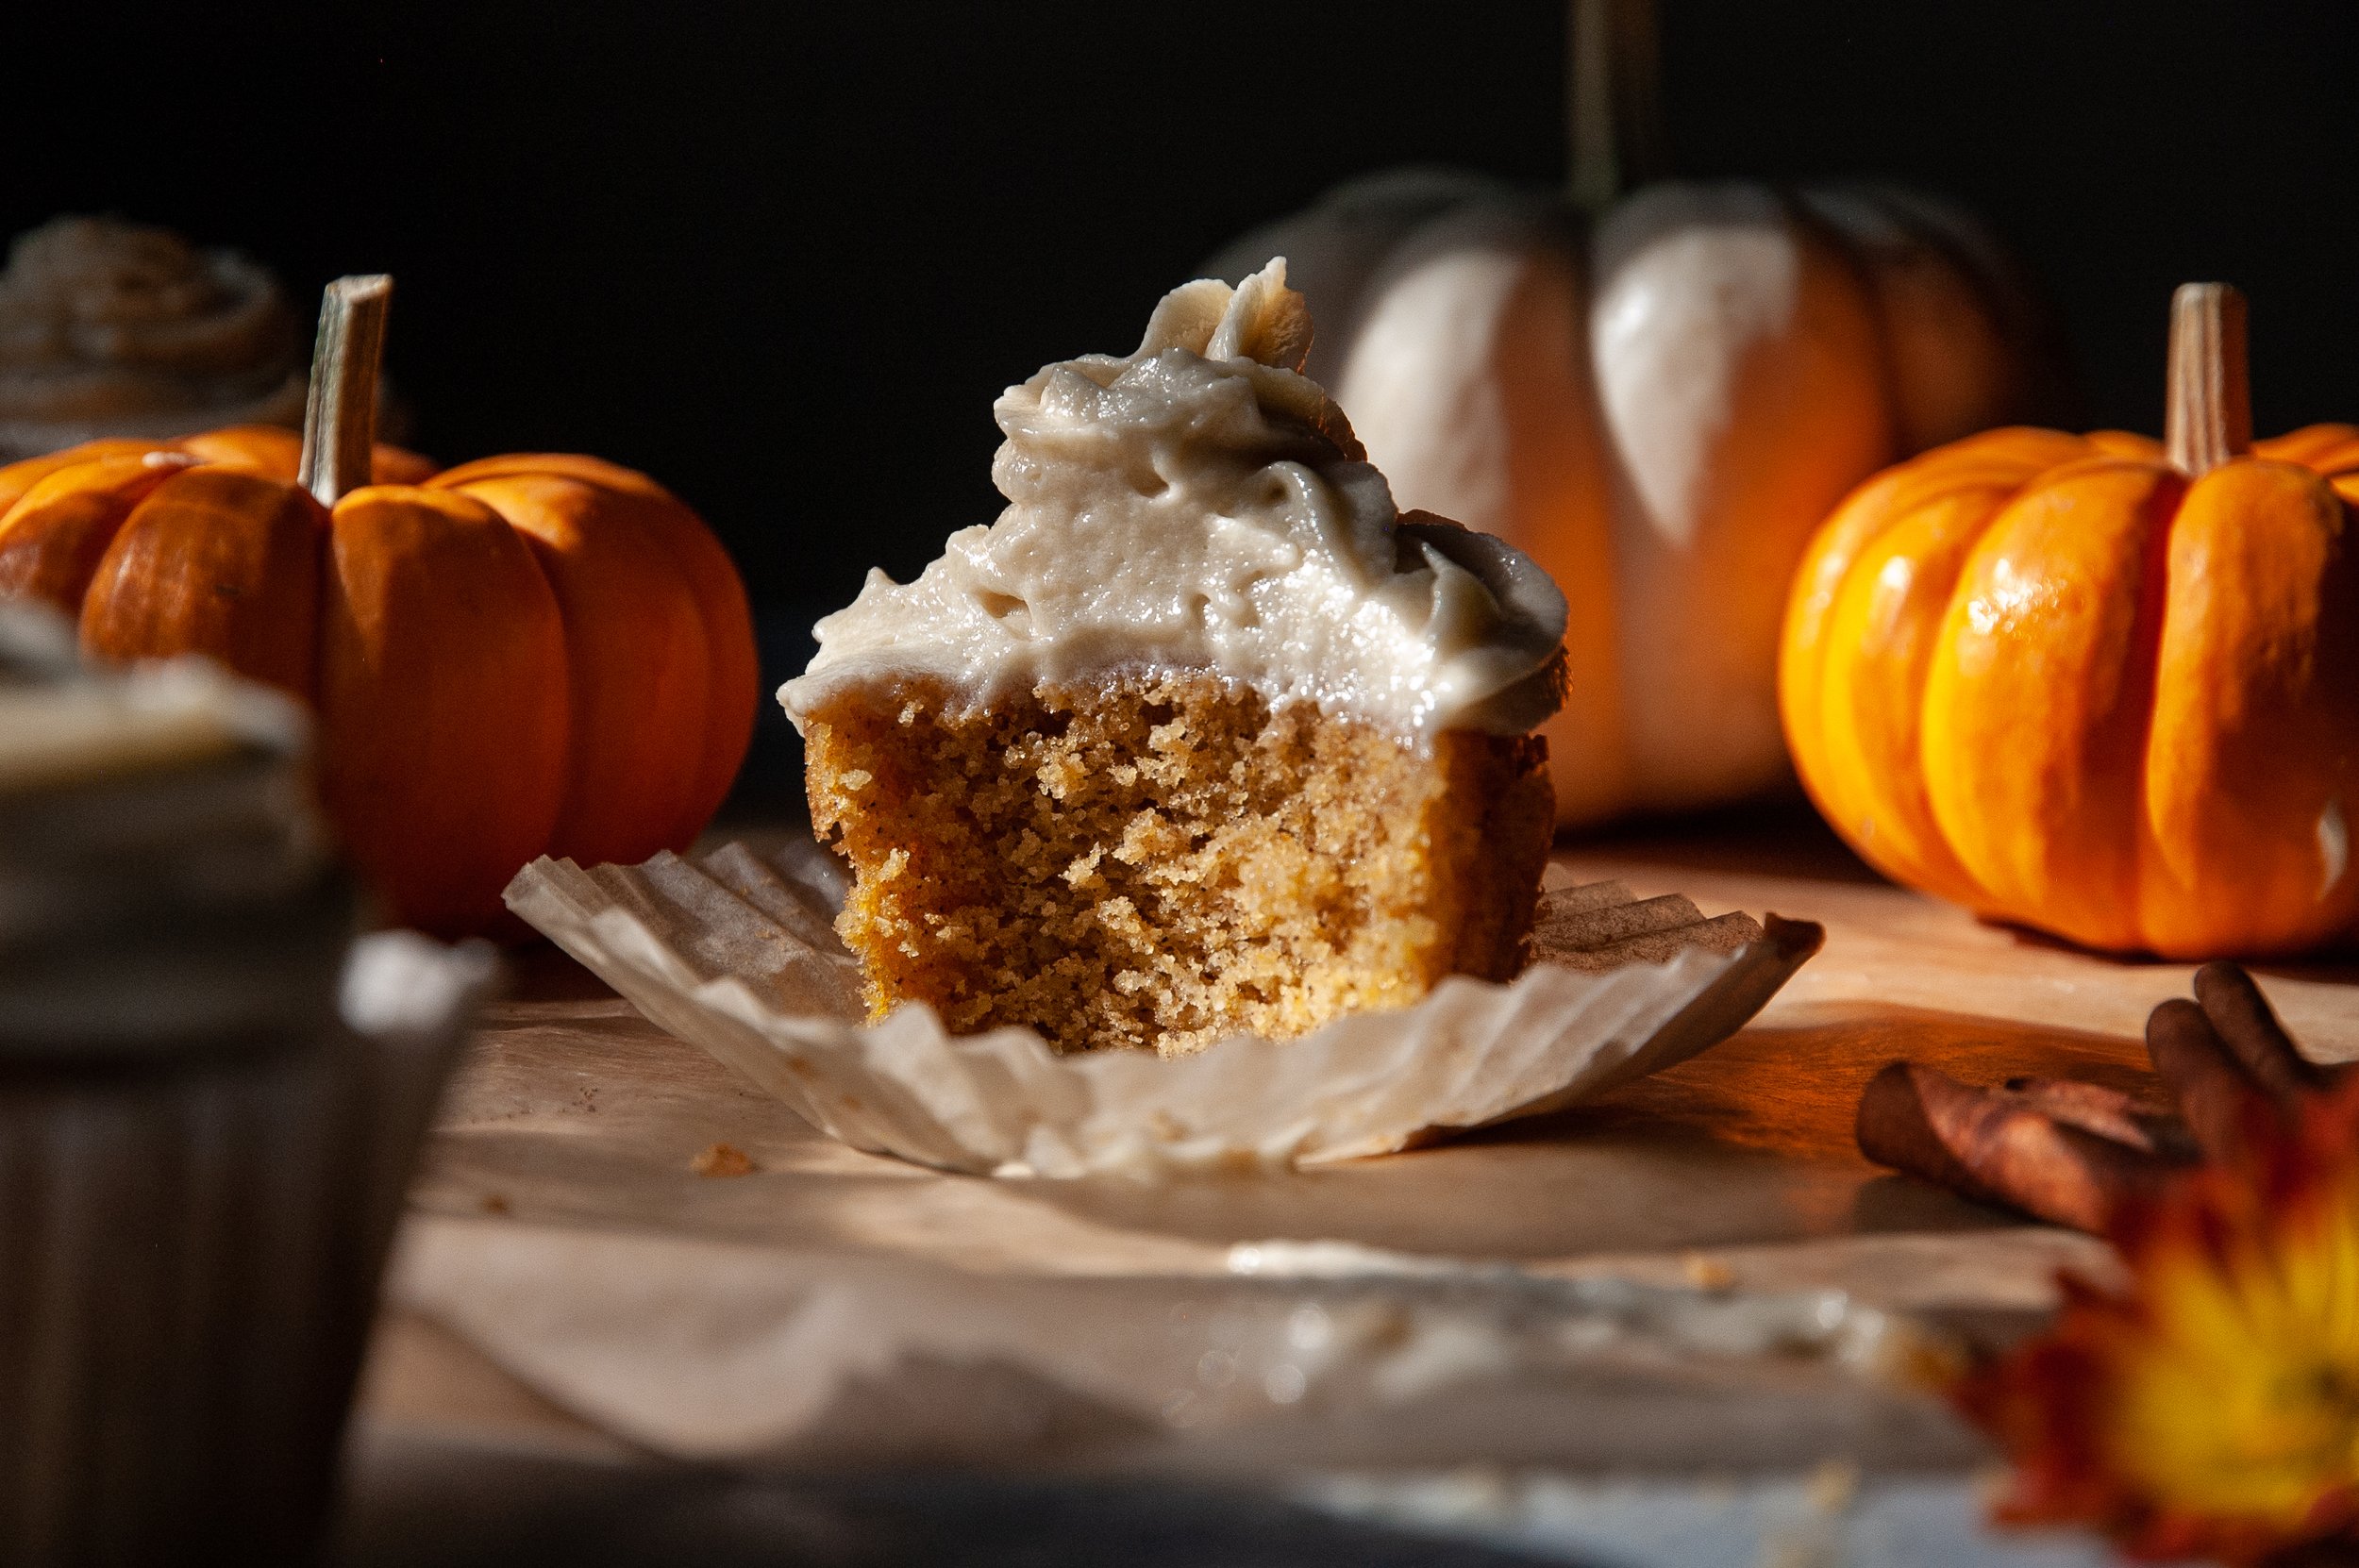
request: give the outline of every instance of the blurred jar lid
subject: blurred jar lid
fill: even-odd
[[[0,796],[87,784],[145,771],[226,759],[241,751],[260,750],[290,759],[300,755],[307,744],[308,720],[298,705],[273,690],[241,680],[207,660],[189,659],[144,664],[103,676],[80,664],[71,623],[45,605],[34,602],[0,602]]]
[[[0,1059],[144,1055],[201,1048],[246,1048],[318,1031],[333,1014],[336,977],[356,923],[355,900],[310,796],[307,716],[289,699],[195,659],[114,669],[85,667],[76,657],[70,625],[44,606],[0,603]]]

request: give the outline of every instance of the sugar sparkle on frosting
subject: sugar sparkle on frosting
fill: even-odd
[[[986,703],[998,694],[1132,668],[1206,670],[1246,683],[1274,702],[1311,700],[1422,742],[1447,728],[1511,734],[1530,729],[1560,706],[1566,600],[1539,567],[1502,542],[1424,513],[1402,515],[1333,401],[1298,372],[1311,339],[1303,297],[1285,287],[1282,258],[1233,289],[1213,279],[1188,283],[1162,300],[1136,352],[1053,363],[1000,396],[994,413],[1007,439],[994,460],[993,478],[1010,504],[994,525],[962,529],[911,584],[873,571],[853,604],[817,623],[818,655],[778,695],[798,726],[842,685],[927,674]]]

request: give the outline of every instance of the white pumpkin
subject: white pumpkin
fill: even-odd
[[[1212,269],[1233,280],[1282,254],[1316,325],[1308,373],[1331,390],[1403,508],[1430,509],[1509,540],[1550,571],[1571,603],[1569,702],[1548,730],[1562,823],[1728,802],[1779,784],[1789,773],[1776,704],[1775,665],[1788,581],[1815,527],[1855,483],[1902,457],[1988,425],[2040,414],[2036,316],[1996,244],[1966,217],[1923,197],[1889,188],[1656,183],[1592,216],[1570,198],[1528,192],[1483,176],[1427,169],[1366,176],[1224,249]],[[1584,147],[1576,106],[1576,190],[1617,167],[1612,148]]]

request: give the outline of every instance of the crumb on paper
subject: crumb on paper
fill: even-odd
[[[694,1157],[691,1163],[691,1170],[698,1176],[708,1177],[733,1177],[752,1174],[756,1168],[753,1162],[743,1151],[727,1142],[716,1142]]]
[[[1929,1330],[1922,1326],[1902,1335],[1884,1366],[1900,1384],[1929,1393],[1942,1393],[1955,1386],[1966,1374],[1973,1357],[1966,1343],[1952,1336]]]
[[[503,1215],[510,1212],[510,1201],[500,1193],[485,1193],[480,1200],[481,1210],[487,1214]]]
[[[1849,1512],[1857,1499],[1861,1479],[1859,1466],[1848,1460],[1831,1460],[1819,1465],[1813,1473],[1807,1484],[1807,1498],[1812,1510],[1824,1515],[1839,1515]]]
[[[1682,1259],[1682,1272],[1687,1282],[1696,1289],[1710,1292],[1724,1292],[1732,1289],[1736,1282],[1735,1270],[1727,1262],[1699,1252],[1687,1252]]]

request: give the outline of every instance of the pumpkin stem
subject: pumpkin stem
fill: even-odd
[[[1566,32],[1570,197],[1592,212],[1602,210],[1637,184],[1663,175],[1667,163],[1659,105],[1659,59],[1653,0],[1570,0]]]
[[[343,276],[327,285],[323,299],[310,374],[298,480],[323,506],[333,507],[347,492],[370,482],[376,423],[376,400],[392,287],[390,275]]]
[[[2166,440],[2170,462],[2192,479],[2249,451],[2251,443],[2246,297],[2234,287],[2218,283],[2191,283],[2179,286],[2173,297],[2168,358]]]

